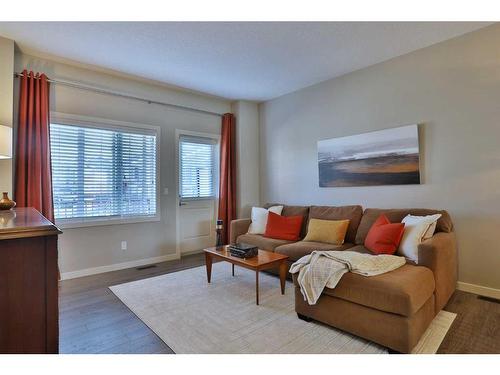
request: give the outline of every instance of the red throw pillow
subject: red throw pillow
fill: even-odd
[[[276,239],[280,239],[294,241],[298,241],[300,238],[301,224],[302,226],[303,216],[283,216],[276,214],[272,212],[269,212],[265,231],[264,236]]]
[[[404,232],[405,223],[391,223],[385,215],[381,215],[374,223],[370,229],[365,239],[364,246],[374,254],[394,254],[398,248],[400,242]]]

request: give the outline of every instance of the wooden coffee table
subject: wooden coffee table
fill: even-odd
[[[256,277],[256,304],[259,305],[259,271],[280,267],[279,268],[281,291],[282,296],[285,292],[285,287],[287,268],[286,260],[290,257],[264,250],[258,250],[258,255],[254,257],[245,259],[233,256],[229,253],[228,246],[223,246],[221,247],[213,247],[204,249],[206,262],[207,282],[211,283],[211,273],[213,260],[216,259],[226,261],[232,264],[232,274],[234,277],[234,266],[236,265],[255,271]]]

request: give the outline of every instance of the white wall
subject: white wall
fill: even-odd
[[[168,195],[161,195],[161,221],[145,223],[102,226],[64,230],[59,242],[60,260],[60,269],[63,274],[98,267],[102,270],[108,270],[110,265],[175,254],[176,245],[176,195],[177,183],[175,179],[175,129],[220,133],[220,117],[172,109],[166,107],[57,85],[52,85],[51,90],[50,106],[52,111],[161,126],[160,180],[161,192],[165,186],[170,190]],[[230,111],[230,101],[153,84],[149,82],[66,64],[16,52],[15,71],[21,71],[25,68],[46,73],[48,77],[69,79],[167,102],[223,113]],[[128,241],[128,251],[122,251],[120,245],[122,240]],[[16,81],[14,98],[18,98],[18,85]]]
[[[251,209],[252,206],[258,206],[260,202],[259,158],[259,109],[257,103],[245,101],[237,101],[232,104],[232,111],[236,118],[236,135],[237,143],[236,147],[237,171],[237,215],[239,218],[250,217]]]
[[[459,248],[459,281],[494,288],[500,288],[500,152],[500,24],[489,27],[296,92],[261,104],[260,130],[261,150],[261,200],[294,204],[316,204],[335,205],[360,204],[366,207],[419,207],[448,209],[456,226]],[[356,134],[414,123],[422,124],[421,145],[423,183],[421,185],[337,188],[318,188],[317,140]]]
[[[13,86],[14,58],[14,41],[0,37],[0,125],[3,125],[12,127],[13,121],[13,98],[12,94]],[[11,199],[12,197],[12,159],[0,159],[0,192],[8,192]]]

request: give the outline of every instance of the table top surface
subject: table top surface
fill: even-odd
[[[39,212],[33,208],[15,208],[17,209],[0,211],[0,239],[8,239],[39,236],[57,234],[62,233],[54,224],[48,220]]]
[[[257,267],[271,263],[283,261],[289,258],[288,256],[272,252],[259,249],[258,251],[258,255],[250,258],[242,258],[236,257],[231,255],[228,249],[228,245],[220,247],[212,247],[204,249],[204,252],[216,255],[217,256],[232,263],[241,264],[253,267]]]

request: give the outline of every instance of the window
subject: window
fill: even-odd
[[[157,144],[158,130],[147,128],[119,128],[104,124],[91,125],[56,123],[50,125],[53,194],[55,217],[57,222],[80,222],[116,219],[122,221],[133,218],[146,218],[156,216],[158,209]]]
[[[216,140],[210,138],[182,135],[179,137],[179,190],[181,199],[209,199],[216,197]]]

